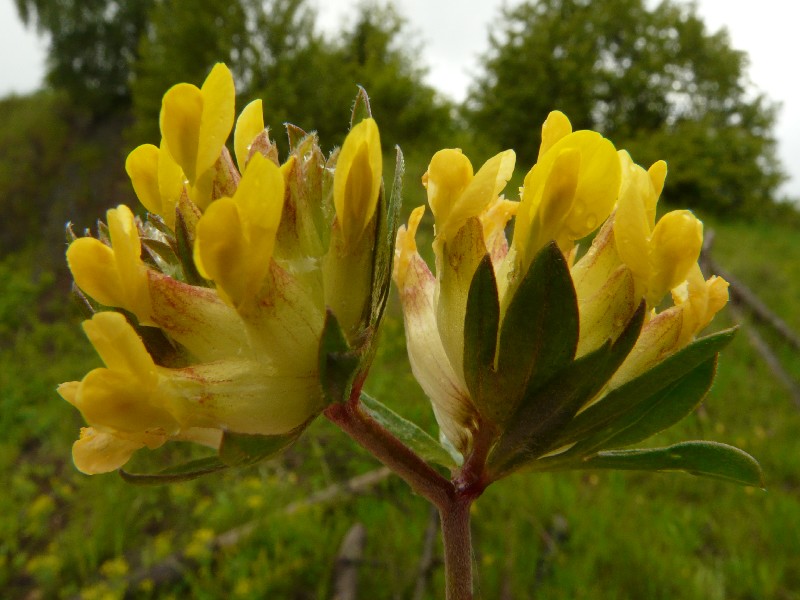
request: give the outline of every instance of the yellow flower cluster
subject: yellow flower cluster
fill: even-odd
[[[124,465],[137,448],[156,448],[169,440],[187,440],[218,448],[224,432],[266,435],[285,434],[299,428],[322,409],[318,353],[328,307],[334,311],[348,340],[361,339],[372,304],[372,268],[354,271],[353,266],[371,265],[382,176],[382,158],[378,126],[368,117],[353,126],[340,151],[325,159],[313,134],[294,140],[289,159],[279,165],[276,148],[265,129],[260,99],[249,104],[239,116],[232,141],[238,169],[225,146],[235,119],[235,90],[230,70],[218,63],[200,88],[183,82],[164,95],[160,118],[161,144],[139,146],[129,156],[125,166],[139,200],[152,215],[143,223],[124,204],[107,212],[107,235],[75,239],[66,254],[77,287],[94,301],[96,312],[83,328],[106,366],[59,387],[59,393],[81,411],[88,424],[72,449],[76,466],[86,473],[106,472]]]
[[[394,278],[399,288],[404,312],[409,355],[414,374],[431,400],[443,435],[466,457],[471,450],[474,434],[486,418],[477,407],[464,372],[466,307],[471,285],[479,264],[488,254],[496,280],[501,321],[538,253],[554,240],[568,265],[578,304],[580,325],[576,356],[583,356],[620,335],[644,298],[648,309],[646,322],[631,353],[610,380],[603,393],[632,379],[690,342],[727,301],[727,283],[718,277],[704,278],[697,264],[702,244],[702,223],[688,211],[673,211],[656,220],[656,205],[666,178],[666,163],[658,162],[647,171],[633,163],[628,154],[594,131],[574,131],[564,114],[553,111],[544,123],[538,160],[525,177],[519,202],[507,200],[500,194],[513,173],[515,155],[509,150],[490,159],[475,173],[469,160],[457,149],[436,152],[423,179],[435,223],[435,276],[417,251],[415,235],[425,208],[416,208],[398,235]],[[600,228],[587,252],[577,261],[578,241]],[[509,246],[504,231],[511,217],[515,217],[512,241]],[[497,402],[503,402],[502,372],[497,372]],[[662,299],[671,291],[674,305],[659,312]]]

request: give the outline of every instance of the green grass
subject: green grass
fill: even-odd
[[[78,413],[53,392],[58,382],[78,378],[97,362],[79,329],[77,315],[61,306],[63,294],[53,274],[37,272],[34,256],[0,261],[0,390],[0,484],[0,585],[4,597],[121,598],[126,590],[126,575],[184,551],[195,561],[179,580],[160,585],[148,579],[127,590],[134,598],[330,598],[334,560],[342,538],[353,523],[363,522],[367,530],[366,563],[360,568],[363,598],[407,598],[411,596],[428,516],[428,505],[394,477],[386,480],[367,495],[312,507],[287,516],[282,508],[321,489],[379,466],[330,424],[320,419],[284,458],[170,487],[136,488],[114,475],[87,477],[73,470],[69,450],[81,423]],[[760,459],[767,477],[767,492],[682,475],[597,472],[514,476],[491,487],[477,503],[473,514],[478,587],[483,598],[614,599],[798,599],[800,590],[800,412],[753,352],[741,334],[721,357],[718,379],[702,408],[654,443],[699,437],[738,445]],[[800,330],[800,283],[795,275],[800,255],[800,233],[778,225],[717,223],[714,257],[744,281],[793,327]],[[400,312],[393,298],[367,390],[434,433],[430,407],[408,369]],[[258,523],[253,534],[235,547],[210,554],[203,543],[210,537],[250,521]],[[139,452],[132,467],[152,470],[168,460],[176,461],[196,451],[174,444],[156,453]],[[784,364],[799,378],[798,357],[781,348]],[[442,569],[436,569],[430,599],[443,589]],[[416,186],[416,174],[410,174],[407,186]]]

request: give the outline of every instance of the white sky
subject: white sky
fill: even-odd
[[[791,0],[719,0],[698,0],[698,10],[711,31],[727,26],[734,47],[746,51],[751,60],[750,77],[756,87],[782,106],[775,132],[779,142],[779,157],[791,178],[783,191],[800,199],[800,78],[797,74],[796,62],[800,52],[800,37],[795,27],[800,20],[800,2]],[[394,0],[400,12],[409,19],[423,46],[422,60],[429,68],[429,83],[455,100],[464,99],[472,74],[479,72],[478,57],[486,51],[488,26],[496,17],[504,0]],[[9,93],[25,93],[36,89],[42,82],[46,44],[33,33],[23,28],[17,16],[13,0],[0,0],[0,97]],[[325,31],[335,32],[358,0],[312,0],[319,10],[319,22]],[[515,0],[505,0],[506,4],[515,4]]]

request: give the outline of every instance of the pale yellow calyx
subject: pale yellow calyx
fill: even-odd
[[[236,159],[240,172],[244,172],[249,155],[251,144],[256,137],[263,132],[265,128],[263,116],[262,100],[258,99],[248,104],[242,111],[236,123],[234,134],[234,147]]]
[[[382,155],[379,132],[376,122],[371,118],[366,118],[353,127],[346,138],[339,154],[334,175],[334,205],[338,222],[347,248],[354,248],[375,213],[382,181]]]
[[[505,234],[505,230],[508,223],[517,213],[519,202],[506,200],[502,198],[496,198],[479,216],[483,229],[483,236],[487,250],[496,270],[508,252],[508,242]]]
[[[177,84],[167,91],[163,99],[160,120],[161,132],[169,152],[180,166],[193,186],[206,171],[212,168],[218,159],[233,126],[235,111],[235,90],[232,76],[225,64],[217,63],[200,88],[186,83]]]
[[[395,258],[393,270],[393,277],[397,285],[402,289],[406,282],[409,265],[413,257],[418,255],[417,247],[415,238],[418,227],[425,211],[425,206],[419,206],[412,211],[409,217],[408,226],[401,226],[398,231],[395,249]]]
[[[67,262],[77,285],[90,296],[103,305],[123,308],[135,314],[142,324],[150,324],[151,310],[147,273],[147,268],[141,260],[141,245],[134,216],[127,206],[121,205],[106,212],[111,243],[111,248],[94,238],[86,237],[75,240],[67,249]]]
[[[194,258],[198,270],[202,276],[214,281],[222,298],[236,308],[242,308],[246,303],[254,301],[261,288],[270,265],[277,231],[282,213],[285,188],[284,178],[279,168],[260,154],[252,157],[233,198],[221,198],[210,205],[197,224]]]

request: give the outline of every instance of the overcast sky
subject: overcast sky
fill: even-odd
[[[750,79],[757,88],[782,105],[776,129],[780,158],[792,179],[785,187],[785,192],[800,199],[800,77],[797,73],[797,61],[800,54],[800,36],[796,30],[800,18],[800,1],[787,0],[698,0],[698,11],[713,32],[723,26],[729,30],[733,46],[747,52],[751,60]],[[409,19],[423,45],[424,54],[421,58],[429,69],[429,83],[455,100],[463,100],[473,74],[478,72],[478,57],[487,50],[487,29],[497,15],[504,0],[394,0],[400,12]],[[17,16],[13,0],[0,0],[0,96],[13,92],[22,93],[34,90],[41,84],[46,45],[34,33],[23,28]],[[335,32],[358,0],[312,0],[319,10],[320,24],[326,31]],[[516,4],[515,0],[506,0],[506,4]]]

